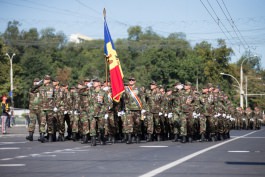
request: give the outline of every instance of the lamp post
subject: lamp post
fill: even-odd
[[[13,69],[12,65],[13,57],[17,54],[13,53],[11,57],[10,56],[7,52],[6,55],[9,59],[10,61],[10,85],[11,83],[10,89],[11,103],[11,109],[15,108],[14,107],[13,96]]]
[[[244,93],[243,92],[242,87],[238,80],[233,76],[229,74],[223,73],[219,73],[222,75],[224,75],[232,77],[237,83],[239,88],[240,94],[240,107],[243,108],[244,107],[243,98]]]

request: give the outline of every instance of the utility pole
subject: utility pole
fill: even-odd
[[[13,94],[13,65],[12,67],[13,63],[13,57],[17,54],[13,53],[11,57],[10,56],[7,52],[6,55],[9,59],[10,61],[10,85],[11,83],[10,87],[10,91],[11,103],[11,111],[12,111],[14,107]]]

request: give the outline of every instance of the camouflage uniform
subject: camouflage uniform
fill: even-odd
[[[126,110],[125,115],[123,121],[123,130],[125,134],[127,141],[126,143],[128,144],[132,143],[132,134],[134,134],[137,139],[136,138],[137,143],[139,143],[142,132],[141,131],[141,111],[143,102],[141,97],[142,97],[140,89],[139,89],[134,85],[128,85],[130,86],[125,86],[124,98],[125,110]],[[131,79],[134,81],[136,80],[133,78],[129,78]],[[138,101],[138,102],[135,100],[136,98]]]
[[[54,125],[53,126],[54,120],[53,114],[54,102],[54,97],[53,99],[54,94],[53,91],[54,91],[53,87],[49,81],[50,80],[50,76],[48,76],[46,75],[44,79],[44,85],[41,86],[39,90],[41,99],[42,99],[41,114],[41,123],[40,128],[41,136],[40,138],[41,142],[44,142],[44,135],[46,131],[45,129],[46,123],[47,125],[47,130],[49,137],[49,142],[53,141]],[[46,81],[47,79],[48,83],[46,83],[45,79]]]
[[[245,127],[247,130],[252,128],[253,122],[253,112],[250,107],[247,107],[245,111]]]
[[[244,113],[241,107],[239,107],[236,109],[235,116],[235,128],[236,130],[240,130],[243,129],[243,117]]]
[[[70,121],[72,132],[72,140],[75,141],[79,138],[80,129],[79,124],[79,109],[80,97],[78,93],[78,91],[73,85],[70,90],[69,110],[70,112]]]
[[[162,122],[160,118],[163,114],[163,111],[161,106],[162,102],[162,96],[160,92],[158,91],[156,82],[154,81],[153,80],[150,84],[151,88],[151,91],[147,92],[146,106],[147,112],[147,119],[149,123],[148,124],[148,132],[149,138],[148,136],[148,141],[150,141],[151,135],[151,134],[155,133],[156,136],[158,141],[160,141],[162,128]],[[153,122],[153,127],[151,127],[152,125]],[[153,129],[153,133],[152,131]]]
[[[91,92],[88,88],[87,90],[87,86],[81,86],[81,87],[78,92],[79,96],[79,105],[78,114],[80,114],[80,121],[82,129],[82,135],[83,139],[82,144],[84,144],[88,143],[88,141],[90,130],[90,126],[89,111]]]
[[[106,109],[106,104],[105,102],[107,98],[106,94],[100,87],[100,81],[97,79],[93,79],[94,89],[91,89],[90,108],[89,106],[90,127],[91,145],[94,146],[96,145],[96,138],[97,132],[99,136],[98,138],[101,144],[105,144],[105,129],[104,131],[105,123],[105,116],[107,108]],[[97,128],[98,126],[98,130]]]
[[[39,125],[39,133],[40,131],[40,111],[41,101],[39,91],[39,87],[41,86],[40,81],[37,77],[35,80],[34,78],[34,84],[32,88],[29,92],[29,109],[30,113],[29,115],[30,119],[30,123],[28,128],[29,136],[26,137],[27,140],[32,141],[33,141],[33,134],[35,130],[36,122],[37,121]],[[40,85],[37,85],[38,84]]]
[[[261,128],[262,118],[262,113],[258,107],[255,107],[254,109],[254,113],[253,117],[254,121],[253,128],[256,129],[260,129]]]

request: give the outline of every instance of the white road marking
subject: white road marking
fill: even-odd
[[[3,160],[1,161],[13,160],[15,158],[5,158],[0,160]]]
[[[25,166],[25,164],[0,164],[0,167],[14,167]]]
[[[26,141],[24,142],[0,142],[0,145],[4,145],[17,144],[21,144],[28,143]]]
[[[238,153],[247,153],[251,151],[229,151],[227,152]]]
[[[258,138],[263,139],[265,138],[265,137],[243,137],[241,138],[248,139],[253,139],[251,138],[256,139],[260,139]],[[237,136],[230,136],[233,137],[239,137]]]
[[[3,148],[0,148],[0,150],[10,150],[21,149],[18,147],[7,147]]]
[[[165,146],[157,145],[158,146],[153,145],[155,146],[141,146],[139,147],[150,148],[158,148],[167,147],[169,146]]]
[[[233,139],[228,140],[212,146],[201,150],[191,154],[182,158],[172,162],[160,167],[155,169],[140,176],[138,177],[151,177],[159,174],[167,170],[180,164],[197,156],[204,153],[216,148],[223,145],[231,142],[243,137],[247,136],[256,132],[258,131],[254,131],[252,132],[251,132],[242,136],[237,137]]]
[[[27,156],[17,156],[13,158],[18,158],[19,159],[29,157]]]

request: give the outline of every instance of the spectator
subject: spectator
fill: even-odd
[[[9,116],[8,111],[9,113],[10,109],[7,101],[7,97],[4,93],[1,98],[2,102],[1,100],[1,113],[2,129],[2,134],[6,134],[7,120],[7,119]]]

